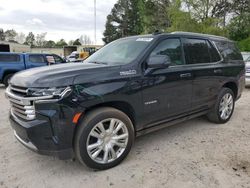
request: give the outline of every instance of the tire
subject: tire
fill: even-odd
[[[219,124],[221,124],[225,123],[229,121],[234,111],[235,101],[235,97],[233,91],[229,88],[222,88],[218,96],[215,104],[211,110],[207,115],[209,121]],[[226,101],[229,101],[229,98],[226,100],[227,96],[231,96],[231,103],[227,105],[227,102],[225,102]],[[221,110],[226,108],[223,106],[227,106],[228,111],[224,111],[227,113],[223,113],[223,111]],[[222,113],[223,114],[225,115],[223,117]],[[224,101],[224,103],[222,102]]]
[[[9,81],[14,74],[9,74],[5,76],[3,80],[3,85],[4,83],[5,87],[8,87],[9,83]]]
[[[79,126],[75,136],[74,147],[77,159],[83,164],[85,164],[89,167],[94,169],[103,170],[111,168],[117,165],[123,161],[130,151],[135,138],[134,128],[132,123],[128,116],[124,113],[116,109],[108,107],[102,107],[90,112],[86,114]],[[99,145],[92,148],[93,144]],[[110,128],[114,126],[114,129]]]

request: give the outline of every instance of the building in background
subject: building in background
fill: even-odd
[[[62,57],[64,56],[64,52],[63,48],[48,48],[38,47],[34,47],[32,48],[31,49],[31,53],[43,53],[50,54],[54,54],[58,55]]]
[[[36,47],[32,47],[32,48],[28,45],[20,44],[13,42],[0,41],[0,52],[10,52],[25,53],[29,52],[30,53],[43,53],[56,54],[62,57],[64,57],[69,56],[72,52],[76,51],[80,53],[80,52],[84,52],[86,51],[95,49],[96,50],[100,49],[103,46],[101,45],[90,45],[72,46],[66,46],[58,48],[54,47],[55,48]]]
[[[31,52],[31,47],[27,45],[21,44],[20,44],[13,42],[0,41],[0,52],[13,52],[22,53]]]
[[[82,45],[80,46],[65,46],[61,48],[51,48],[35,47],[31,48],[31,52],[34,53],[47,53],[56,54],[62,57],[66,57],[70,55],[71,53],[76,51],[80,53],[80,52],[84,52],[90,50],[88,49],[93,49],[97,50],[101,48],[103,46],[101,45]]]

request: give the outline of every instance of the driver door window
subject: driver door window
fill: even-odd
[[[173,66],[178,65],[183,65],[184,63],[182,56],[182,48],[180,39],[176,38],[171,38],[173,39],[166,39],[160,42],[156,47],[151,53],[150,56],[159,55],[166,55],[170,58],[172,67]]]

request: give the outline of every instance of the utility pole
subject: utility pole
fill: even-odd
[[[96,36],[96,0],[94,0],[94,38],[95,46],[97,41]]]

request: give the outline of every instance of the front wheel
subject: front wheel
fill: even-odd
[[[77,159],[82,163],[86,164],[88,167],[102,170],[106,169],[111,168],[117,165],[126,157],[130,150],[134,140],[134,130],[133,125],[131,121],[126,114],[116,109],[112,108],[100,108],[87,114],[81,123],[76,135],[75,142],[75,150]]]
[[[213,122],[218,123],[225,123],[229,121],[233,113],[234,109],[235,102],[235,98],[234,94],[232,90],[228,88],[222,88],[221,92],[219,94],[216,102],[214,106],[211,110],[207,115],[208,119]]]

